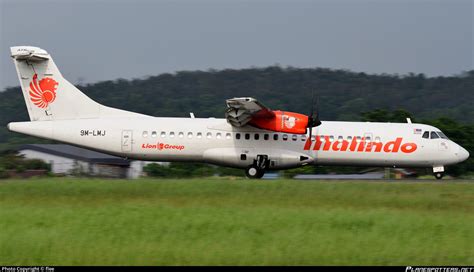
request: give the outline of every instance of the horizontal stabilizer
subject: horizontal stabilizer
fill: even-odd
[[[40,48],[28,46],[18,46],[14,47],[11,47],[11,57],[19,61],[24,60],[36,62],[49,60],[50,58],[48,53],[44,50]]]

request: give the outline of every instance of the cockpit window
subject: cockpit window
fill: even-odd
[[[425,131],[422,136],[422,138],[430,139],[429,138],[429,131]]]
[[[435,139],[440,138],[436,132],[432,131],[431,132],[431,139]]]
[[[441,138],[445,139],[449,139],[443,132],[439,131],[437,131],[437,133]]]

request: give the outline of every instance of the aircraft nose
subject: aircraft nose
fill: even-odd
[[[467,160],[469,157],[469,152],[467,150],[460,146],[459,149],[458,155],[459,161],[460,162]]]

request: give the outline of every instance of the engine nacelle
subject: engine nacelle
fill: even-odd
[[[250,121],[249,124],[258,128],[279,132],[289,133],[296,134],[305,134],[308,123],[308,116],[306,115],[292,112],[276,111],[272,111],[275,115],[272,117],[263,118],[258,116],[258,112]]]

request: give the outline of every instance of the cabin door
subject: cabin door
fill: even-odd
[[[122,143],[121,141],[122,152],[127,153],[131,153],[132,151],[132,130],[123,130],[122,133]]]

